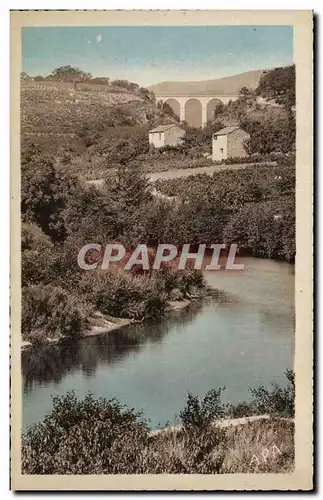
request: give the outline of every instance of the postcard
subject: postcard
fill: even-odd
[[[313,489],[313,17],[310,11],[11,11],[11,486],[14,491],[33,490],[178,491],[309,490]]]

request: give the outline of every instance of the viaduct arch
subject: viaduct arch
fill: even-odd
[[[186,121],[194,126],[200,127],[204,127],[207,122],[212,119],[214,111],[217,105],[222,102],[225,106],[230,100],[234,101],[238,99],[239,95],[210,95],[206,96],[194,95],[180,95],[174,96],[160,95],[156,95],[156,100],[170,105],[174,111],[179,117],[181,121]],[[191,119],[193,105],[195,109],[195,115],[199,115],[201,117],[195,120]],[[190,122],[195,121],[195,124]],[[199,122],[196,126],[197,120]]]

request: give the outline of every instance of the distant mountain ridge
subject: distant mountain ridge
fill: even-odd
[[[244,86],[253,89],[257,88],[261,75],[267,70],[263,69],[264,70],[254,70],[231,76],[211,80],[176,82],[163,82],[150,86],[149,90],[153,91],[157,97],[165,95],[167,96],[194,95],[215,95],[238,95],[240,89]]]

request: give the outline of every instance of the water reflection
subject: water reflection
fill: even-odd
[[[56,345],[34,347],[22,353],[22,372],[24,383],[24,392],[27,393],[32,390],[36,381],[38,386],[54,383],[58,384],[68,373],[81,372],[83,376],[92,376],[101,364],[113,365],[120,362],[132,353],[139,352],[147,343],[159,344],[163,339],[176,324],[184,325],[191,322],[202,308],[204,304],[197,302],[192,304],[184,311],[173,313],[167,317],[163,321],[129,325],[121,329],[108,333],[81,339],[72,346],[68,343]],[[226,301],[225,294],[216,293],[217,300]]]

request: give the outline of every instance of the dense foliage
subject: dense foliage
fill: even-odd
[[[94,242],[104,246],[109,242],[122,242],[128,250],[127,256],[137,244],[147,241],[157,242],[162,239],[165,228],[160,223],[160,217],[166,218],[173,210],[170,205],[153,197],[150,186],[139,170],[120,166],[115,175],[107,180],[104,189],[98,189],[70,176],[48,156],[41,156],[35,147],[22,151],[22,173],[21,208],[23,224],[22,229],[22,263],[23,307],[22,330],[24,340],[39,342],[48,338],[58,338],[79,335],[88,324],[86,320],[91,311],[95,310],[107,315],[140,320],[157,316],[165,312],[169,300],[198,296],[205,286],[200,272],[189,269],[176,273],[172,269],[159,272],[143,271],[142,266],[137,266],[130,272],[113,269],[109,272],[83,271],[77,266],[77,255],[83,245]]]
[[[293,152],[295,148],[296,130],[295,114],[290,110],[274,120],[269,119],[267,120],[255,117],[245,117],[242,119],[240,124],[243,129],[250,134],[250,139],[247,140],[245,146],[249,155],[256,154],[287,153]]]
[[[35,424],[27,429],[22,438],[22,471],[26,474],[103,474],[178,473],[210,473],[247,472],[253,455],[261,445],[269,448],[279,438],[279,446],[284,443],[284,450],[276,460],[261,464],[257,472],[277,472],[293,466],[293,423],[279,418],[293,416],[294,393],[293,374],[290,370],[287,375],[291,383],[282,389],[275,384],[272,391],[262,387],[251,392],[254,396],[254,400],[239,406],[239,416],[248,415],[248,408],[256,406],[260,413],[273,413],[278,419],[272,422],[257,422],[238,428],[238,435],[220,425],[222,419],[234,412],[220,401],[223,389],[209,391],[200,402],[196,396],[189,394],[184,408],[180,413],[181,428],[172,430],[163,430],[152,434],[141,413],[121,405],[117,400],[95,399],[91,394],[80,400],[72,393],[53,398],[53,409],[40,424]],[[249,440],[252,445],[249,449]]]
[[[267,99],[272,99],[277,103],[289,108],[295,105],[295,99],[296,95],[295,88],[295,65],[291,65],[293,66],[281,67],[265,72],[261,77],[256,93]]]
[[[44,341],[44,337],[59,339],[67,336],[71,338],[76,337],[85,330],[88,325],[88,318],[90,311],[90,306],[82,302],[81,298],[73,296],[61,288],[43,284],[41,285],[32,285],[23,289],[22,300],[22,330],[24,334],[24,339],[35,343]]]
[[[65,230],[62,215],[67,199],[72,196],[75,185],[74,179],[54,166],[54,159],[44,155],[40,156],[37,150],[32,148],[22,152],[21,171],[21,208],[23,221],[36,223],[47,234],[55,241],[60,241],[64,239],[65,235]]]
[[[293,261],[295,254],[295,169],[292,159],[281,166],[257,166],[235,171],[227,170],[213,175],[201,174],[178,179],[156,181],[156,189],[167,196],[177,197],[178,203],[171,214],[167,236],[171,234],[175,242],[179,242],[180,238],[185,238],[193,243],[199,243],[224,242],[228,244],[237,243],[241,249],[247,250],[256,256],[282,259]],[[194,224],[187,223],[190,220],[194,220]]]

